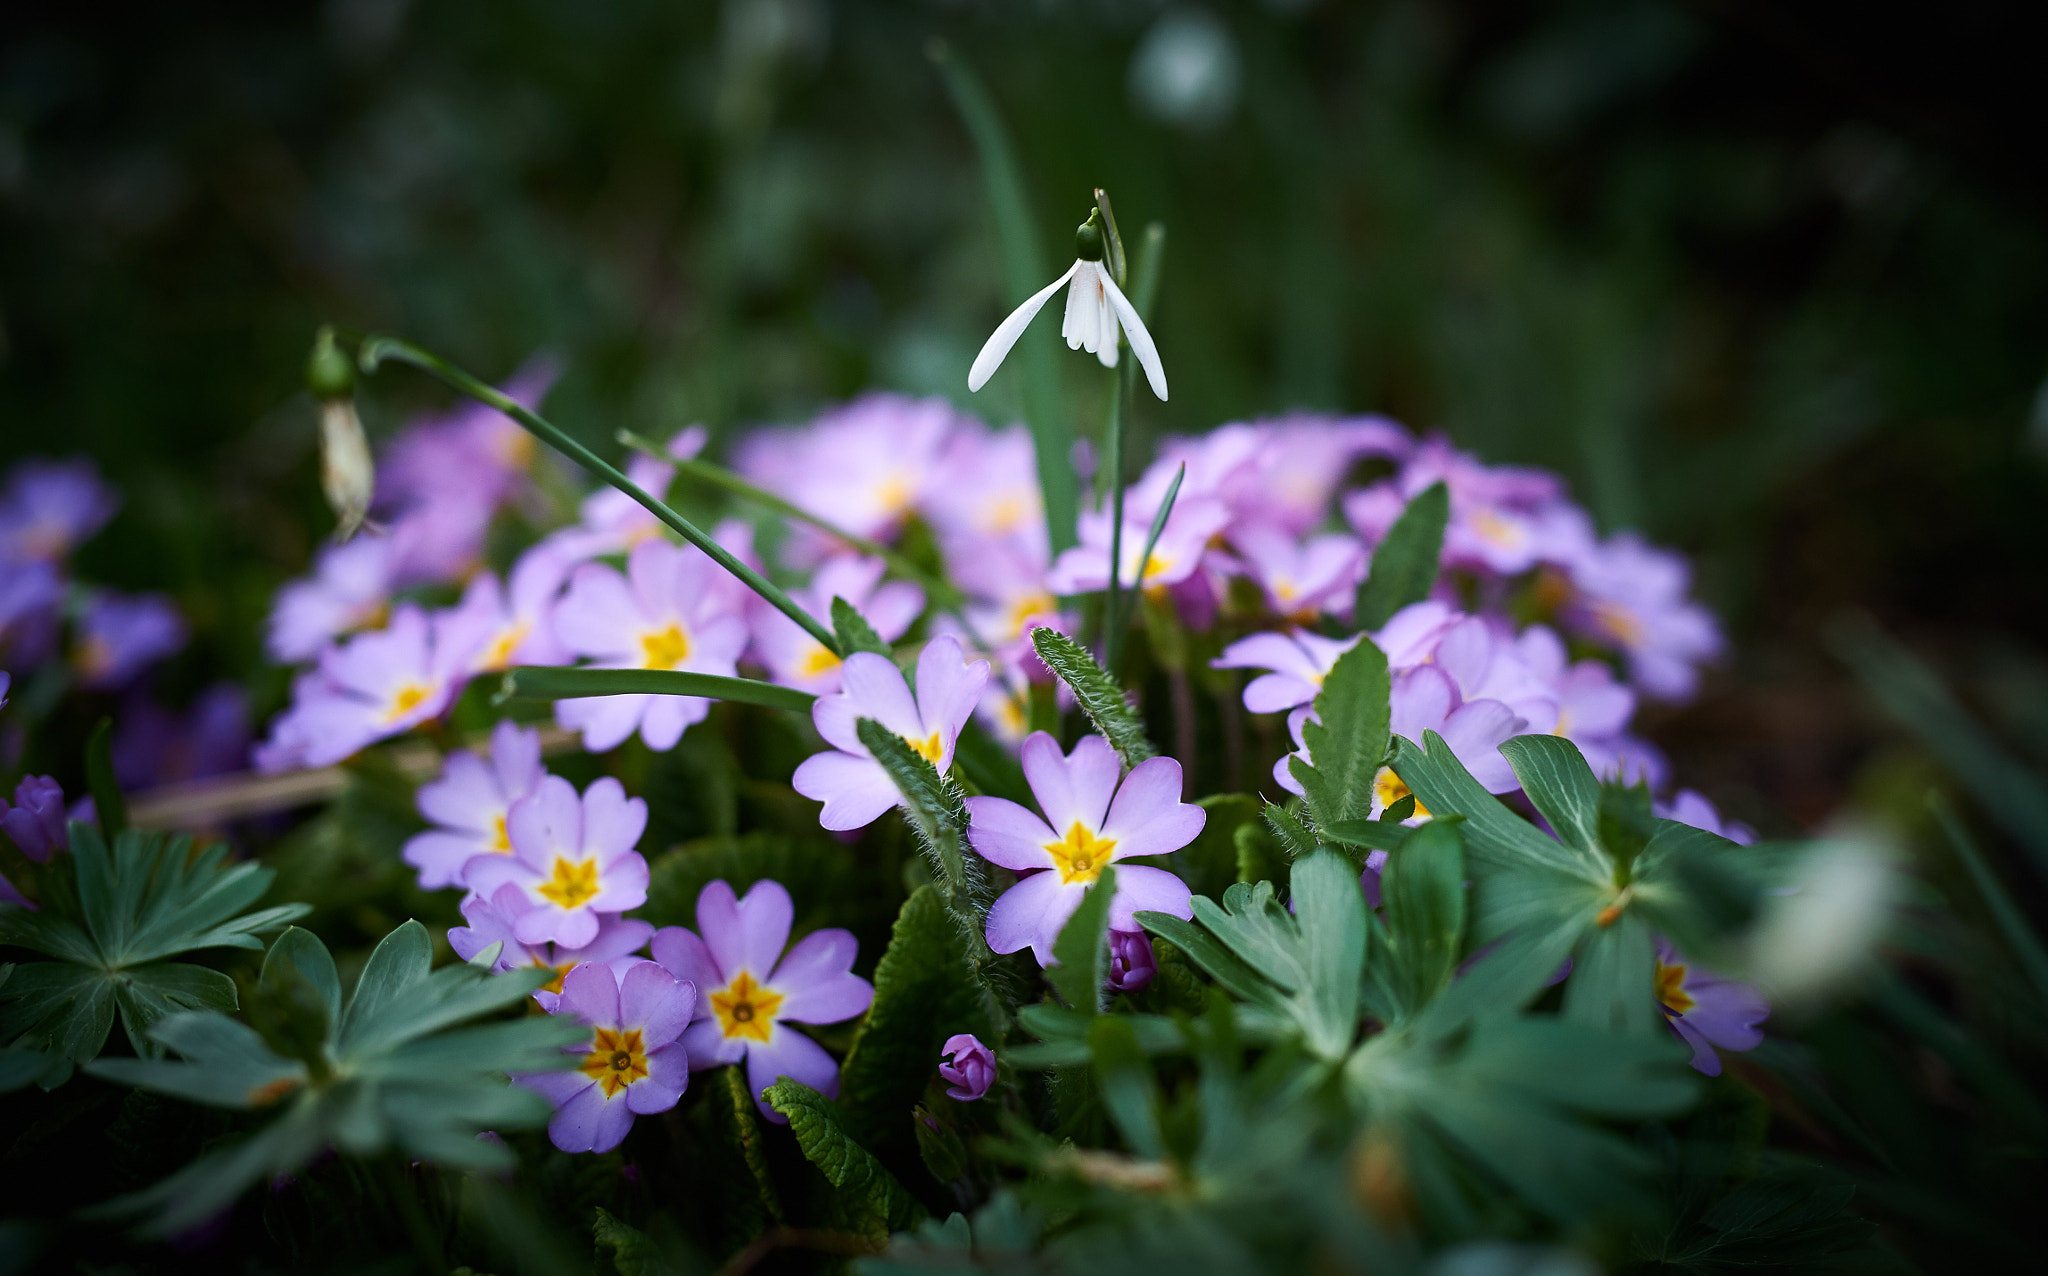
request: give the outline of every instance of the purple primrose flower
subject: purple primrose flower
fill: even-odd
[[[506,883],[491,896],[470,895],[460,905],[468,926],[451,928],[448,933],[449,946],[466,962],[497,942],[503,945],[492,968],[500,973],[527,966],[551,969],[555,977],[533,994],[544,1009],[552,1009],[563,985],[563,977],[576,966],[588,963],[601,963],[621,978],[642,959],[637,955],[649,942],[654,928],[648,922],[624,919],[616,914],[599,914],[596,938],[581,947],[572,948],[552,943],[527,944],[516,935],[517,920],[536,907],[516,884]]]
[[[1268,670],[1248,683],[1242,695],[1246,709],[1255,713],[1281,712],[1313,701],[1338,658],[1355,646],[1360,638],[1332,639],[1308,630],[1252,634],[1231,644],[1210,665],[1220,669],[1246,668]]]
[[[683,1037],[695,1069],[745,1062],[749,1087],[765,1119],[784,1125],[788,1120],[759,1099],[762,1091],[785,1075],[831,1097],[838,1092],[838,1066],[822,1047],[788,1024],[831,1024],[862,1014],[873,1000],[873,985],[850,971],[858,950],[853,934],[838,928],[816,930],[785,950],[793,918],[793,903],[783,885],[767,879],[756,882],[741,899],[722,879],[705,886],[695,907],[698,931],[667,926],[656,933],[651,944],[655,959],[675,975],[698,986],[705,1003]]]
[[[973,712],[989,678],[989,661],[966,662],[958,639],[945,634],[930,641],[919,656],[915,696],[896,664],[875,653],[855,652],[845,659],[839,692],[819,698],[813,705],[813,723],[831,750],[812,755],[798,766],[791,782],[798,793],[824,803],[819,822],[827,830],[842,831],[864,827],[904,800],[886,771],[858,739],[857,722],[869,718],[903,738],[943,775],[950,767],[959,731]]]
[[[941,455],[960,416],[944,398],[913,399],[890,393],[872,393],[824,414],[807,427],[757,432],[741,445],[735,457],[735,468],[752,481],[855,536],[886,541],[923,502],[940,467]],[[794,564],[810,563],[840,547],[826,534],[807,527],[794,529],[788,544]]]
[[[673,1109],[686,1089],[690,1067],[686,1046],[680,1039],[698,1004],[699,993],[691,983],[677,980],[658,963],[643,960],[620,978],[598,963],[579,965],[569,972],[551,1013],[575,1018],[592,1028],[590,1040],[568,1050],[583,1057],[572,1070],[519,1075],[517,1082],[545,1096],[557,1109],[548,1126],[551,1141],[565,1152],[607,1152],[621,1143],[638,1115],[653,1115]]]
[[[1010,953],[1029,946],[1042,966],[1052,964],[1052,944],[1105,865],[1133,857],[1164,855],[1191,843],[1205,825],[1206,811],[1180,800],[1182,777],[1179,762],[1164,756],[1143,761],[1121,780],[1117,755],[1100,735],[1083,736],[1071,755],[1063,755],[1052,735],[1036,731],[1023,742],[1022,765],[1044,817],[1006,799],[984,796],[967,798],[970,843],[985,859],[1024,875],[990,908],[986,938],[995,952]],[[1109,922],[1111,930],[1138,931],[1135,911],[1160,911],[1191,918],[1191,892],[1182,880],[1166,869],[1126,864],[1118,869]]]
[[[533,907],[514,918],[513,933],[524,944],[554,943],[574,948],[587,947],[597,938],[603,914],[617,914],[643,905],[650,873],[645,859],[634,849],[646,829],[647,807],[643,799],[627,797],[618,779],[607,776],[594,781],[580,798],[568,780],[546,774],[528,795],[512,803],[506,819],[510,854],[485,852],[471,858],[461,872],[470,889],[497,902],[500,887],[515,884]]]
[[[1689,598],[1691,570],[1683,555],[1651,546],[1633,533],[1622,531],[1584,552],[1570,566],[1575,593],[1564,614],[1565,622],[1582,635],[1620,649],[1627,658],[1631,677],[1646,695],[1665,700],[1684,700],[1697,689],[1699,666],[1719,656],[1726,646],[1712,613]]]
[[[293,705],[273,723],[271,739],[257,751],[258,769],[275,770],[335,764],[373,742],[401,734],[445,711],[465,677],[469,653],[446,639],[440,625],[415,606],[400,606],[387,629],[360,634],[343,645],[322,651],[318,669],[294,682]]]
[[[40,663],[56,645],[59,612],[64,590],[63,582],[53,564],[39,559],[16,560],[0,559],[0,653],[29,666]]]
[[[107,523],[120,505],[116,492],[101,480],[95,464],[85,457],[55,460],[31,457],[20,462],[10,471],[4,490],[0,490],[0,560],[60,562]]]
[[[1320,611],[1348,616],[1364,566],[1364,548],[1355,537],[1343,534],[1322,534],[1299,541],[1283,530],[1255,525],[1241,525],[1230,532],[1230,542],[1247,574],[1260,587],[1273,613],[1310,622]]]
[[[0,797],[0,826],[27,858],[37,862],[47,861],[56,851],[68,849],[67,816],[61,787],[53,777],[29,775],[18,783],[12,806]]]
[[[997,1077],[997,1067],[993,1051],[972,1034],[956,1034],[946,1040],[941,1049],[940,1077],[949,1084],[947,1096],[961,1102],[977,1101],[986,1095]]]
[[[1760,1044],[1764,1035],[1759,1025],[1770,1013],[1769,1003],[1756,988],[1728,979],[1689,962],[1661,936],[1657,942],[1656,990],[1659,1004],[1673,1032],[1693,1050],[1692,1066],[1705,1075],[1718,1076],[1723,1068],[1716,1050],[1748,1051]]]
[[[138,692],[128,697],[116,722],[111,751],[116,776],[126,787],[139,788],[211,777],[238,770],[248,763],[252,725],[247,694],[236,683],[220,682],[203,689],[185,713],[175,713]]]
[[[797,604],[830,628],[833,598],[842,598],[865,617],[885,643],[901,637],[924,607],[924,590],[906,581],[881,582],[885,567],[882,559],[840,555],[822,561],[808,586],[791,594]],[[779,610],[757,599],[750,610],[755,650],[776,683],[827,695],[840,689],[841,660]]]
[[[273,659],[281,663],[295,663],[315,658],[328,643],[351,632],[382,627],[388,614],[397,565],[396,542],[392,536],[365,534],[340,545],[327,545],[316,556],[312,576],[286,583],[277,594],[268,622],[265,646]]]
[[[1190,580],[1201,567],[1211,539],[1226,527],[1231,517],[1228,508],[1219,500],[1188,495],[1184,492],[1177,499],[1152,553],[1140,564],[1157,506],[1127,499],[1119,553],[1119,578],[1125,588],[1151,589],[1174,586]],[[1085,511],[1079,516],[1078,544],[1062,552],[1046,576],[1046,586],[1053,594],[1082,594],[1107,589],[1113,515],[1106,509]]]
[[[551,534],[537,548],[573,563],[604,555],[628,553],[644,541],[661,537],[664,525],[642,505],[621,490],[605,484],[583,500],[579,508],[579,523]],[[664,498],[676,474],[675,464],[637,451],[626,463],[627,479],[657,498]],[[677,433],[665,448],[677,460],[694,459],[708,440],[708,431],[702,426],[690,426]]]
[[[79,626],[78,645],[72,658],[82,686],[98,689],[124,686],[149,665],[179,652],[189,636],[185,622],[169,599],[161,594],[122,595],[106,591],[96,592],[85,607]]]
[[[1114,991],[1132,993],[1139,991],[1148,985],[1157,973],[1156,957],[1149,937],[1141,931],[1112,930],[1109,934],[1110,968],[1107,984]]]
[[[542,545],[526,552],[511,569],[508,588],[493,572],[483,571],[472,577],[458,605],[443,615],[442,623],[454,642],[475,652],[469,664],[471,673],[499,673],[515,665],[548,666],[569,664],[573,657],[557,636],[552,614],[571,564],[563,555]]]
[[[720,580],[726,573],[699,550],[649,538],[632,548],[626,575],[597,562],[579,565],[554,613],[554,631],[571,651],[593,658],[594,667],[670,670],[732,676],[747,639],[746,625]],[[561,726],[582,731],[585,748],[595,753],[613,749],[637,731],[649,747],[660,752],[674,747],[688,726],[707,717],[711,701],[696,696],[629,694],[556,701],[556,717]]]
[[[1696,827],[1743,845],[1755,842],[1755,831],[1746,825],[1723,817],[1711,801],[1695,790],[1681,789],[1667,802],[1659,801],[1654,804],[1654,813],[1659,817]]]
[[[488,760],[466,750],[453,751],[446,759],[441,777],[418,788],[416,802],[421,814],[437,826],[408,839],[401,857],[419,871],[420,887],[430,890],[464,884],[464,868],[475,856],[512,853],[507,823],[511,806],[537,788],[545,774],[540,755],[539,732],[501,720],[492,731]]]

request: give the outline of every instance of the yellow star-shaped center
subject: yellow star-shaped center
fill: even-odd
[[[603,1090],[608,1100],[632,1083],[648,1076],[647,1055],[643,1045],[641,1030],[613,1030],[599,1027],[595,1030],[592,1048],[579,1066],[579,1071],[593,1078]]]
[[[639,638],[644,653],[643,668],[671,671],[690,657],[691,645],[688,635],[678,623],[671,623],[663,629],[641,633]]]
[[[537,888],[541,895],[564,909],[573,909],[586,903],[599,893],[598,866],[595,860],[571,861],[558,855],[554,860],[550,877]]]
[[[749,971],[741,970],[724,989],[709,994],[712,1007],[725,1039],[745,1038],[764,1043],[770,1040],[777,1010],[784,1000],[784,996],[756,983]]]
[[[1087,885],[1096,881],[1105,865],[1109,863],[1116,844],[1115,839],[1103,839],[1076,819],[1061,841],[1045,844],[1044,848],[1054,859],[1063,884],[1082,883]]]

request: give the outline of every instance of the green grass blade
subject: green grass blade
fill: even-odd
[[[809,692],[750,679],[672,670],[528,667],[522,666],[506,671],[498,698],[551,700],[625,694],[686,695],[807,712],[816,698]]]
[[[1990,868],[1977,845],[1947,802],[1937,794],[1929,800],[1937,819],[1991,911],[1995,922],[2044,1002],[2048,1005],[2048,953],[2021,910]]]

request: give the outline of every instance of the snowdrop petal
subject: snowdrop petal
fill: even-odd
[[[1156,347],[1142,320],[1112,279],[1104,271],[1101,280],[1109,301],[1122,323],[1132,349],[1146,375],[1149,385],[1159,400],[1165,402],[1168,397],[1167,382]]]
[[[970,392],[978,391],[989,379],[1005,358],[1029,324],[1050,297],[1075,274],[1081,263],[1077,261],[1067,272],[1028,299],[1000,323],[977,356],[970,370],[968,381]]]

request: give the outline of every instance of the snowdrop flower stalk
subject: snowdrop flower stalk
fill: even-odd
[[[1025,301],[996,328],[972,364],[968,381],[970,392],[981,390],[1047,301],[1063,285],[1069,289],[1062,334],[1070,348],[1094,353],[1104,367],[1117,367],[1120,337],[1127,338],[1154,394],[1161,402],[1168,399],[1167,381],[1153,340],[1131,302],[1124,295],[1105,260],[1108,239],[1100,210],[1092,210],[1076,234],[1077,259],[1067,272]]]

